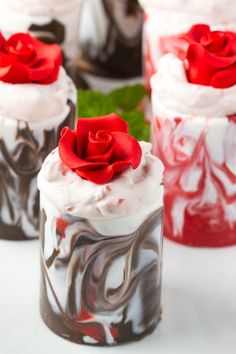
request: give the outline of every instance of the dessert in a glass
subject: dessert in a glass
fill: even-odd
[[[236,2],[233,0],[229,0],[226,5],[225,0],[214,0],[210,1],[200,0],[139,0],[144,10],[145,15],[143,40],[144,62],[144,66],[146,82],[146,86],[149,92],[150,90],[150,80],[153,74],[157,71],[158,59],[169,50],[163,46],[162,41],[167,36],[176,34],[187,31],[192,25],[199,23],[208,23],[213,27],[219,29],[230,29],[232,30],[236,28]]]
[[[82,72],[84,78],[89,86],[93,88],[106,91],[126,83],[131,83],[141,76],[141,72],[142,52],[141,48],[142,42],[142,34],[143,12],[137,0],[86,0],[81,5],[79,28],[79,45],[81,52],[81,56],[79,62],[80,73]]]
[[[79,55],[78,38],[79,12],[80,8],[81,0],[0,0],[1,11],[0,14],[0,29],[6,37],[18,32],[29,32],[39,39],[47,43],[54,43],[59,44],[63,52],[63,64],[66,68],[68,72],[76,82],[77,77],[76,64]]]
[[[164,55],[159,61],[158,72],[152,79],[152,104],[154,115],[152,126],[152,139],[154,152],[163,162],[165,166],[165,173],[164,180],[165,190],[164,235],[177,242],[194,246],[217,247],[236,244],[236,46],[236,33],[227,31],[211,31],[208,25],[195,25],[188,32],[181,35],[181,42],[175,35],[170,41],[170,46],[175,54],[171,53]]]
[[[149,94],[151,93],[150,79],[156,73],[157,69],[158,61],[161,56],[169,51],[169,48],[165,46],[165,40],[166,36],[174,35],[188,30],[193,25],[199,23],[208,23],[215,29],[228,29],[232,30],[236,29],[236,3],[234,0],[230,0],[225,3],[225,0],[213,0],[209,1],[201,0],[138,0],[144,10],[143,49],[143,63],[146,89]],[[151,105],[150,100],[147,100],[146,105],[146,117],[148,121],[152,119]]]
[[[58,142],[61,129],[66,125],[73,126],[75,117],[76,93],[74,85],[61,66],[62,58],[60,49],[56,44],[48,45],[39,41],[27,34],[15,34],[7,40],[0,34],[0,173],[0,238],[10,240],[23,240],[38,237],[39,207],[39,201],[36,178],[44,159],[51,150],[55,148]]]
[[[85,119],[79,117],[76,129],[72,131],[68,128],[64,128],[59,145],[46,159],[38,176],[38,186],[40,190],[41,210],[41,228],[40,235],[41,257],[41,295],[40,306],[41,316],[46,325],[57,334],[72,342],[95,345],[113,345],[140,339],[154,330],[160,319],[161,310],[160,306],[162,255],[162,223],[163,189],[162,185],[163,165],[159,159],[152,155],[150,143],[139,142],[129,135],[127,123],[114,114],[102,117]]]

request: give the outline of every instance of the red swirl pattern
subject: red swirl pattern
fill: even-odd
[[[154,153],[163,161],[166,170],[164,179],[165,187],[164,230],[164,235],[177,242],[193,246],[208,247],[218,247],[236,244],[236,116],[225,118],[201,118],[183,119],[178,117],[174,120],[155,118],[152,125],[152,138]]]

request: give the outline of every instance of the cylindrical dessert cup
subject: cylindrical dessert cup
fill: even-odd
[[[38,237],[39,231],[39,202],[36,178],[43,161],[50,151],[57,145],[59,138],[61,129],[66,125],[73,126],[75,118],[76,96],[75,87],[71,80],[65,73],[64,69],[61,68],[58,80],[52,84],[48,85],[32,84],[8,84],[0,81],[0,195],[0,238],[10,240],[22,240]]]
[[[40,234],[41,254],[41,287],[40,306],[41,316],[46,325],[54,332],[65,339],[78,343],[93,345],[114,345],[139,339],[152,332],[160,320],[161,310],[160,304],[162,256],[162,217],[163,189],[159,182],[155,183],[152,174],[154,170],[163,168],[160,162],[152,166],[154,158],[148,151],[138,172],[127,170],[124,174],[108,184],[96,185],[79,177],[60,162],[57,150],[54,150],[45,161],[38,178],[38,183],[41,194],[41,230]],[[149,183],[153,183],[147,187],[146,193],[152,191],[153,195],[143,196],[144,186]],[[150,168],[150,176],[146,175],[145,168]],[[155,199],[148,207],[144,202]],[[138,201],[130,200],[137,195]],[[118,216],[118,211],[123,214]],[[80,210],[81,216],[77,215]]]
[[[188,31],[191,26],[198,23],[204,23],[208,24],[214,29],[224,29],[235,30],[236,26],[236,4],[234,0],[229,0],[226,5],[225,0],[215,0],[207,2],[204,0],[151,0],[138,0],[144,9],[145,17],[143,35],[143,60],[146,86],[149,93],[151,89],[150,84],[150,80],[153,74],[155,74],[157,70],[158,60],[167,51],[162,46],[162,38],[166,36],[179,34]]]
[[[143,45],[143,67],[145,80],[145,84],[149,97],[146,102],[145,111],[147,120],[151,121],[153,116],[151,106],[151,89],[150,82],[151,78],[157,71],[158,59],[167,52],[167,48],[164,48],[162,44],[162,40],[165,36],[176,35],[188,31],[191,26],[198,23],[205,23],[216,29],[223,29],[236,30],[236,2],[233,0],[229,0],[226,5],[225,0],[215,0],[207,2],[204,0],[199,1],[193,0],[139,0],[144,10]]]
[[[68,73],[77,84],[77,78],[76,61],[79,57],[78,36],[78,30],[79,16],[81,0],[52,0],[41,1],[37,0],[0,0],[1,9],[0,18],[0,30],[6,38],[15,33],[22,32],[29,32],[39,39],[47,43],[54,43],[59,44],[63,52],[64,65]]]
[[[81,6],[79,28],[79,45],[81,52],[81,56],[78,62],[80,72],[89,86],[98,89],[105,86],[104,90],[108,90],[109,83],[114,88],[114,79],[116,87],[124,84],[124,79],[127,83],[129,78],[130,80],[141,77],[141,60],[142,62],[141,39],[143,14],[137,0],[98,0],[95,2],[92,0],[85,0]]]
[[[153,152],[161,159],[165,166],[164,184],[165,188],[164,229],[164,235],[177,242],[193,246],[218,247],[236,244],[236,117],[236,85],[226,89],[221,89],[193,84],[187,81],[183,62],[170,53],[160,59],[157,73],[152,80],[152,106],[154,114],[154,119],[152,123],[152,134]]]

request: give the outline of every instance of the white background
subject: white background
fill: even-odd
[[[139,342],[112,348],[87,347],[68,342],[52,333],[41,321],[38,309],[39,281],[39,260],[38,241],[14,242],[0,241],[0,354],[72,354],[76,353],[97,354],[155,354],[236,354],[236,246],[222,249],[196,249],[184,247],[168,241],[164,243],[163,283],[162,301],[163,305],[163,318],[156,331],[150,336]]]

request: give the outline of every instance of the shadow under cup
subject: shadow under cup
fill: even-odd
[[[162,208],[149,214],[132,233],[124,234],[125,224],[130,222],[130,217],[125,217],[118,219],[96,219],[90,220],[61,213],[41,192],[41,225],[40,229],[41,263],[41,285],[40,308],[41,316],[46,325],[54,332],[65,339],[81,344],[100,345],[113,345],[140,339],[154,330],[160,319],[161,309],[160,303],[161,289],[162,239]],[[122,228],[122,234],[118,234]]]

